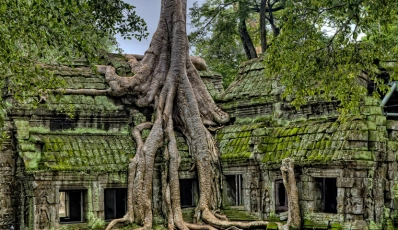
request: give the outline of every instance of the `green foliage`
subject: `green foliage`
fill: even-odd
[[[47,60],[54,56],[62,56],[65,61],[78,57],[83,57],[93,62],[98,56],[100,50],[115,43],[113,37],[118,31],[127,38],[132,36],[140,40],[145,34],[146,24],[134,14],[133,7],[118,0],[89,1],[71,0],[57,0],[51,1],[31,0],[12,1],[8,0],[0,2],[0,41],[2,45],[0,49],[0,59],[3,65],[0,71],[2,87],[7,77],[7,87],[22,97],[30,92],[36,92],[48,88],[58,87],[57,82],[51,75],[43,73],[39,65],[40,60]]]
[[[239,39],[238,30],[238,22],[236,19],[236,13],[232,5],[233,4],[222,5],[223,1],[217,0],[209,0],[199,7],[196,2],[190,13],[192,21],[192,25],[198,29],[189,35],[189,39],[192,46],[194,46],[194,53],[205,59],[209,69],[220,73],[223,77],[223,84],[225,88],[233,81],[237,74],[239,64],[245,60],[245,53]]]
[[[31,100],[33,96],[37,97],[36,104],[39,100],[39,96],[43,96],[45,89],[65,87],[65,82],[61,81],[43,68],[41,63],[51,63],[58,62],[67,63],[71,60],[78,58],[85,58],[91,63],[95,62],[101,55],[101,51],[113,48],[117,45],[114,35],[118,33],[129,39],[133,37],[139,40],[147,35],[145,22],[135,14],[134,7],[127,4],[120,0],[103,0],[99,1],[91,0],[86,1],[78,0],[54,0],[50,1],[36,0],[6,0],[0,2],[0,60],[0,87],[6,90],[6,94],[13,95],[20,101]],[[4,109],[6,105],[0,103],[0,112]]]
[[[397,1],[372,1],[368,0],[360,1],[335,1],[307,0],[305,1],[286,1],[282,17],[284,18],[280,36],[275,40],[266,56],[266,64],[268,68],[268,76],[275,74],[281,74],[281,83],[287,86],[285,95],[294,95],[293,105],[298,106],[303,105],[310,98],[316,97],[327,100],[332,100],[336,99],[341,102],[341,111],[343,115],[350,113],[359,113],[359,99],[366,93],[366,89],[358,83],[358,76],[364,75],[374,81],[385,93],[386,87],[381,86],[381,79],[376,79],[381,67],[376,65],[378,60],[384,61],[397,60],[397,45],[395,36],[391,36],[390,32],[396,19],[398,5]],[[396,71],[391,71],[392,78],[397,79]],[[359,38],[366,34],[364,39]]]
[[[195,54],[203,57],[206,61],[210,69],[222,73],[224,86],[227,87],[235,78],[237,74],[239,64],[247,59],[244,48],[248,46],[247,40],[243,41],[239,30],[242,21],[244,21],[248,29],[248,33],[249,38],[255,47],[257,52],[260,52],[260,44],[263,39],[267,45],[271,44],[274,38],[278,35],[280,22],[279,11],[283,9],[284,1],[275,0],[273,1],[268,1],[264,7],[268,10],[265,17],[266,30],[265,35],[260,35],[260,0],[208,0],[200,6],[196,3],[190,10],[190,14],[192,25],[196,30],[189,35],[191,45],[195,47]]]
[[[379,97],[389,89],[378,76],[384,68],[388,70],[392,80],[398,79],[398,68],[396,64],[398,47],[398,35],[397,19],[398,3],[392,0],[380,1],[363,0],[349,1],[334,1],[313,0],[295,1],[290,0],[280,1],[268,1],[265,26],[267,47],[265,55],[267,70],[265,74],[270,77],[280,75],[282,84],[286,86],[284,96],[293,97],[292,104],[298,107],[306,103],[310,100],[336,100],[341,102],[340,114],[359,113],[359,106],[360,98],[367,94],[366,87],[367,82],[374,82],[377,88],[374,97]],[[236,73],[225,69],[233,69],[239,62],[245,58],[238,30],[239,20],[246,20],[252,40],[257,48],[261,38],[259,32],[260,28],[259,21],[260,0],[207,0],[201,7],[195,5],[191,10],[192,23],[198,30],[191,35],[191,42],[196,48],[196,54],[203,56],[209,63],[210,68],[215,68],[226,77],[224,85],[228,85]],[[359,78],[366,78],[359,84]],[[236,51],[231,52],[226,46]]]

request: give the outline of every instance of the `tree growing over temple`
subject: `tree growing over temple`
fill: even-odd
[[[98,66],[98,72],[103,73],[110,88],[103,90],[82,90],[60,89],[54,91],[58,93],[96,95],[106,95],[116,97],[128,95],[133,96],[136,106],[153,108],[155,114],[151,123],[144,123],[132,128],[132,135],[137,145],[136,155],[129,164],[128,212],[126,216],[109,224],[108,229],[120,222],[137,223],[147,229],[151,229],[153,220],[152,205],[152,180],[155,156],[160,150],[163,158],[162,175],[162,209],[169,229],[226,229],[231,227],[244,228],[259,228],[267,225],[267,221],[249,222],[231,222],[219,213],[220,201],[220,165],[219,158],[213,139],[206,127],[227,123],[229,119],[227,114],[218,108],[204,86],[189,57],[186,33],[186,0],[162,0],[159,25],[148,50],[140,61],[133,55],[127,57],[134,75],[127,77],[118,76],[112,66]],[[359,71],[366,71],[370,75],[377,72],[374,65],[375,56],[383,58],[396,58],[396,45],[383,46],[385,34],[381,33],[396,15],[397,5],[396,1],[314,1],[286,1],[283,22],[278,41],[267,47],[270,55],[266,57],[269,69],[273,74],[278,73],[282,74],[282,83],[288,86],[286,93],[296,95],[296,104],[300,104],[306,96],[320,95],[333,96],[342,102],[343,109],[355,106],[361,93],[355,86],[355,78]],[[106,25],[102,29],[107,36],[112,35],[114,23],[106,24],[113,12],[91,1],[65,1],[61,0],[47,6],[45,1],[27,1],[36,7],[32,12],[20,5],[21,1],[9,1],[0,3],[0,19],[3,23],[0,27],[4,32],[0,38],[6,45],[0,51],[0,56],[5,65],[4,76],[21,76],[12,80],[11,85],[24,90],[24,86],[34,87],[38,89],[53,88],[52,82],[41,78],[42,85],[37,84],[39,74],[35,68],[39,58],[47,48],[61,47],[71,41],[74,52],[91,59],[96,50],[98,36],[89,37],[90,32],[99,31],[97,25]],[[179,131],[184,135],[194,161],[194,168],[198,174],[200,198],[195,213],[194,224],[184,222],[181,215],[178,172],[180,158],[177,148],[175,130]],[[285,227],[299,227],[300,219],[293,169],[294,163],[286,159],[281,168],[288,193],[290,205],[289,221]],[[334,35],[327,40],[318,30],[326,23],[336,29]],[[356,39],[359,33],[368,33],[369,43],[362,43]],[[78,17],[81,9],[91,12],[104,12],[104,14],[85,15],[83,19]],[[29,36],[10,41],[20,30],[26,32]],[[140,133],[145,129],[150,129],[149,135],[144,141]],[[61,4],[74,3],[69,7],[57,7],[56,3]],[[38,13],[40,17],[32,19],[28,16]],[[68,57],[67,49],[60,49]],[[17,18],[20,13],[28,17]],[[120,1],[99,1],[107,3]],[[81,27],[74,27],[75,23]]]
[[[64,89],[56,91],[68,94],[104,95],[117,97],[128,95],[133,96],[135,104],[140,107],[152,107],[154,111],[153,121],[140,124],[132,128],[132,135],[137,145],[137,151],[128,168],[128,212],[122,219],[114,220],[108,225],[107,229],[112,229],[117,223],[135,223],[141,225],[143,229],[151,229],[153,222],[152,201],[153,184],[152,180],[155,166],[155,156],[159,150],[163,159],[161,188],[162,192],[162,210],[169,229],[227,229],[231,227],[246,228],[264,227],[268,225],[268,221],[240,222],[231,222],[219,213],[221,202],[221,172],[219,156],[213,137],[206,127],[229,122],[229,116],[216,105],[207,90],[190,59],[188,41],[186,33],[186,0],[162,0],[159,24],[148,49],[140,62],[132,55],[128,55],[129,63],[135,75],[126,77],[118,76],[113,66],[98,66],[98,71],[104,74],[110,88],[103,90],[79,89]],[[183,221],[180,202],[180,192],[178,170],[181,159],[178,151],[175,132],[177,130],[183,134],[188,145],[194,162],[199,184],[199,200],[195,212],[193,223]],[[287,174],[286,180],[292,187],[296,186],[292,169],[292,164],[287,163],[283,171]],[[293,220],[288,222],[287,229],[291,224],[299,228],[299,214],[291,214]],[[141,134],[144,129],[151,129],[148,137],[143,141]],[[297,200],[292,195],[292,202],[298,204]],[[292,209],[298,213],[300,209]]]

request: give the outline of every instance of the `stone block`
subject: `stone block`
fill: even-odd
[[[316,211],[316,208],[315,201],[307,201],[305,206],[306,208],[306,212],[312,213],[312,212]]]
[[[354,170],[354,177],[359,178],[367,178],[368,176],[368,174],[366,170],[359,170],[361,171],[356,170],[355,172]],[[363,181],[363,179],[360,179],[360,181]]]
[[[375,121],[376,125],[381,126],[386,126],[386,117],[384,116],[375,116]]]
[[[366,115],[382,115],[382,108],[378,106],[363,106],[360,108],[361,114]]]
[[[398,167],[398,163],[394,161],[395,162],[388,163],[387,168],[388,166],[388,171],[392,171],[393,172],[397,171]]]
[[[387,132],[381,131],[369,131],[369,141],[386,141],[387,139]]]
[[[371,151],[353,151],[352,154],[351,159],[354,160],[365,160],[369,161],[374,159],[374,153]]]
[[[371,96],[368,96],[364,97],[363,101],[365,106],[375,106],[379,105],[380,101],[380,99],[375,98]]]
[[[357,217],[356,217],[354,222],[351,227],[351,230],[362,230],[367,229],[367,225],[368,226],[366,221],[362,219],[364,218],[360,216],[359,216]]]
[[[355,204],[351,206],[351,213],[354,214],[358,214],[356,215],[362,214],[364,213],[363,202],[363,198],[352,198],[352,202]]]
[[[368,123],[364,121],[362,117],[361,119],[361,120],[356,120],[349,122],[350,124],[350,128],[348,129],[353,130],[368,130],[367,124]]]
[[[385,185],[384,183],[385,189],[384,187],[385,191],[391,191],[391,181],[387,180],[385,180]]]
[[[390,191],[385,191],[384,196],[384,197],[386,200],[390,200],[394,197],[392,197],[392,192]]]
[[[24,142],[20,141],[18,145],[19,149],[19,150],[24,151],[35,151],[35,145],[31,143],[27,142]]]
[[[387,131],[386,126],[382,125],[384,126],[377,126],[376,130],[378,131],[382,131],[386,132]]]
[[[29,130],[27,129],[23,129],[21,130],[17,130],[17,139],[25,140],[29,139]]]
[[[36,152],[23,152],[19,154],[23,159],[25,166],[27,170],[33,170],[38,168],[38,163],[40,162],[41,158],[41,154]]]
[[[368,150],[368,142],[366,141],[345,141],[344,144],[343,149],[348,150]]]
[[[304,219],[303,227],[306,229],[328,229],[329,223],[329,221],[327,220],[317,220],[312,217],[310,218],[312,219]]]
[[[310,201],[314,199],[314,197],[315,191],[314,193],[315,188],[315,184],[312,182],[302,182],[302,188],[301,199],[304,200]]]
[[[394,120],[388,120],[387,122],[386,120],[386,125],[387,129],[398,131],[398,121]]]
[[[376,130],[377,129],[377,125],[376,125],[375,121],[368,120],[367,123],[368,130]]]
[[[15,120],[14,123],[16,127],[17,130],[25,130],[29,129],[29,121],[27,120]]]
[[[388,137],[389,141],[398,141],[398,130],[393,130],[388,133]]]
[[[337,187],[348,188],[349,188],[353,187],[355,180],[356,179],[352,178],[342,177],[343,178],[338,178],[337,181]]]
[[[387,144],[387,150],[390,151],[397,151],[398,149],[398,141],[388,141]]]
[[[330,146],[330,149],[339,150],[340,150],[342,146],[344,141],[340,140],[335,140],[334,142],[333,140]]]

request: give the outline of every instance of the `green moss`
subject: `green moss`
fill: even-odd
[[[386,141],[387,139],[387,133],[383,131],[369,131],[369,141]]]
[[[128,230],[140,228],[141,226],[138,225],[134,223],[127,225],[122,227],[122,228],[119,229],[121,230]]]
[[[273,212],[271,212],[268,219],[270,222],[279,222],[280,220],[281,219],[277,216],[279,215],[277,215]]]
[[[382,108],[378,106],[363,106],[359,109],[361,110],[361,114],[366,115],[382,115]]]
[[[363,99],[364,105],[369,106],[376,106],[380,103],[380,99],[375,98],[370,96],[365,96]]]
[[[369,230],[378,230],[383,229],[381,224],[380,223],[376,223],[372,220],[371,220],[368,226]]]
[[[22,158],[24,161],[25,166],[26,170],[34,170],[38,169],[39,163],[41,160],[41,153],[37,152],[19,152],[19,154]]]
[[[277,230],[278,229],[278,225],[275,223],[274,222],[270,222],[267,226],[266,230]]]
[[[19,142],[18,146],[20,151],[35,151],[35,146],[34,144],[22,141],[19,141]]]
[[[341,225],[342,224],[335,222],[337,223],[331,223],[331,230],[342,230],[343,229]]]
[[[328,224],[326,223],[322,223],[313,221],[308,219],[304,219],[303,226],[304,228],[313,229],[328,229]]]
[[[229,220],[234,221],[252,221],[259,220],[260,218],[256,216],[252,215],[242,207],[237,207],[233,206],[231,207],[223,207],[223,210],[222,208],[221,212],[226,215]]]

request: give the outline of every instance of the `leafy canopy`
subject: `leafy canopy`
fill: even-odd
[[[200,56],[204,59],[211,70],[221,73],[223,80],[224,87],[227,87],[234,79],[237,74],[239,64],[245,60],[246,60],[243,48],[239,39],[238,28],[235,11],[231,4],[222,5],[221,0],[208,0],[200,7],[196,2],[190,12],[192,26],[196,28],[196,30],[188,36],[191,44],[194,48],[194,54]]]
[[[381,67],[376,65],[378,59],[383,63],[393,60],[397,60],[397,39],[391,37],[391,25],[397,22],[398,2],[394,0],[375,1],[371,0],[345,0],[341,1],[331,0],[306,0],[304,1],[286,1],[282,17],[281,33],[271,46],[266,57],[266,63],[269,75],[280,74],[282,83],[288,87],[284,95],[294,95],[293,105],[299,106],[305,103],[310,98],[316,96],[329,100],[336,99],[341,102],[341,111],[343,115],[347,113],[357,111],[361,96],[367,93],[365,88],[358,84],[358,75],[369,81],[374,81],[378,86],[383,88],[382,83],[377,77]],[[397,79],[396,71],[391,72],[392,79]]]
[[[366,93],[366,89],[359,84],[358,79],[366,79],[361,83],[375,82],[379,90],[374,92],[384,92],[388,89],[378,77],[381,69],[388,67],[392,79],[397,79],[397,65],[391,63],[397,61],[398,39],[397,19],[398,9],[398,2],[394,0],[375,1],[371,0],[304,0],[300,1],[292,0],[208,0],[201,6],[194,6],[191,12],[193,25],[198,29],[191,37],[196,49],[197,54],[204,56],[206,60],[210,60],[210,69],[223,68],[227,69],[236,64],[235,60],[243,61],[243,48],[244,44],[239,37],[238,25],[240,20],[244,19],[249,26],[250,36],[255,46],[259,48],[261,39],[265,41],[266,47],[261,44],[268,76],[280,75],[282,83],[286,86],[285,96],[289,95],[293,97],[292,104],[299,107],[315,97],[319,97],[325,100],[339,100],[341,104],[341,112],[345,114],[357,110],[360,99]],[[265,33],[261,34],[261,19],[259,13],[265,3]],[[225,46],[234,47],[235,52],[230,52]],[[228,79],[234,78],[228,75]]]
[[[195,48],[195,53],[205,58],[208,63],[210,69],[220,72],[224,77],[224,86],[228,86],[231,81],[235,78],[240,63],[248,59],[256,58],[258,52],[265,52],[267,48],[272,42],[273,39],[279,35],[280,12],[284,7],[284,1],[276,0],[269,1],[267,0],[207,0],[201,5],[195,4],[190,10],[190,16],[192,20],[192,25],[196,30],[190,34],[190,42]]]
[[[0,2],[0,59],[1,66],[0,71],[0,81],[1,87],[6,87],[14,93],[16,97],[22,98],[27,94],[41,92],[45,89],[57,87],[58,82],[49,74],[44,73],[39,67],[42,62],[66,62],[76,58],[85,58],[91,62],[95,60],[100,54],[101,50],[105,50],[117,44],[114,36],[117,32],[127,39],[135,38],[139,40],[147,35],[145,22],[135,14],[134,7],[119,0],[26,0],[6,0]]]

